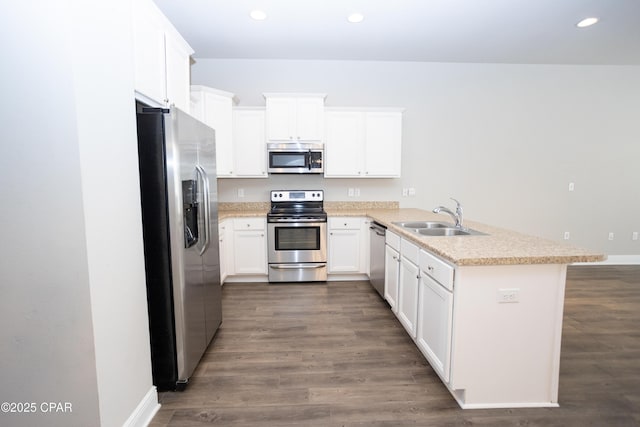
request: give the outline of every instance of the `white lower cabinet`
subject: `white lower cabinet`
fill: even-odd
[[[419,250],[417,246],[401,238],[400,263],[398,301],[398,307],[397,316],[400,321],[412,338],[415,339],[417,330],[418,290],[419,279],[418,256]]]
[[[233,275],[240,275],[267,274],[267,256],[266,219],[263,217],[244,217],[233,219]]]
[[[420,273],[418,307],[418,321],[416,343],[433,368],[447,384],[450,379],[450,370],[453,314],[453,284],[454,268],[448,265],[428,252],[420,250]]]
[[[225,281],[228,276],[233,274],[233,270],[230,268],[232,259],[230,255],[233,251],[233,222],[229,219],[219,221],[218,232],[219,230],[219,246],[220,268],[220,272],[221,284]]]
[[[362,217],[334,217],[328,219],[328,274],[335,274],[367,273],[368,244],[367,240],[368,236],[367,219]]]
[[[400,247],[400,237],[387,229],[386,235],[385,256],[385,285],[384,298],[389,304],[393,312],[397,314],[398,308],[398,295],[399,275],[400,255],[399,251]]]

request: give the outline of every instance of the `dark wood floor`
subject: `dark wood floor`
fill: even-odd
[[[461,410],[389,309],[367,282],[332,282],[320,285],[228,284],[223,289],[223,324],[185,392],[160,393],[162,407],[151,423],[152,427],[173,426],[473,426],[640,426],[640,266],[590,267],[569,268],[563,332],[559,395],[560,408],[484,410]]]

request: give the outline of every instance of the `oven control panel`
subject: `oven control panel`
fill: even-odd
[[[270,193],[270,198],[271,202],[281,202],[304,201],[323,201],[324,195],[323,190],[272,190]]]

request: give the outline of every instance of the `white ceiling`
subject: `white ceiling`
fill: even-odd
[[[598,64],[640,65],[640,0],[154,0],[195,51],[195,58],[242,58],[453,62],[497,63]],[[589,28],[579,29],[574,24],[588,16],[598,16],[601,22]],[[269,16],[263,21],[254,21],[248,17],[252,9],[261,9]],[[358,24],[347,23],[346,15],[357,11],[364,15],[364,21]]]

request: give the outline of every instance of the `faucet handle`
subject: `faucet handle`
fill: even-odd
[[[452,200],[456,203],[456,209],[457,222],[457,226],[462,227],[463,221],[463,211],[461,203],[456,199],[451,197],[449,198]]]

